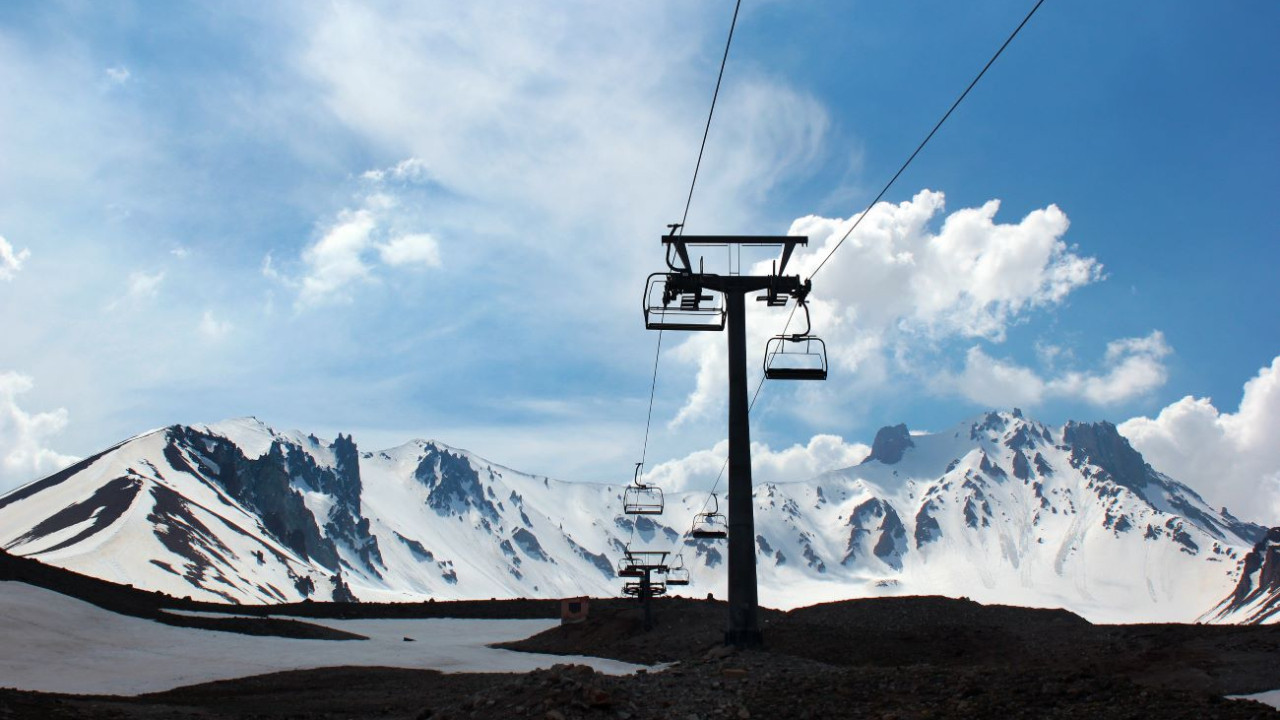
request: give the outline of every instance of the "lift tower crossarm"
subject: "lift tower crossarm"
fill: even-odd
[[[752,236],[706,235],[701,236],[668,234],[662,237],[662,244],[670,246],[674,246],[686,273],[693,273],[693,268],[688,252],[688,246],[754,245],[763,246],[782,246],[782,253],[776,273],[783,274],[795,247],[807,245],[808,236]]]

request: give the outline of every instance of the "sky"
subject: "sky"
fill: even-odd
[[[654,380],[656,333],[644,330],[640,308],[647,275],[664,269],[660,235],[682,216],[733,9],[732,3],[232,2],[213,4],[17,0],[0,5],[0,425],[0,489],[14,487],[149,428],[246,416],[327,436],[352,432],[365,450],[430,437],[524,471],[577,481],[629,481],[635,462],[674,486],[709,487],[724,456],[726,373],[721,333],[664,333]],[[1280,180],[1279,5],[1270,1],[1152,3],[1048,0],[928,146],[826,264],[822,260],[1034,3],[1005,1],[899,3],[743,1],[686,228],[689,234],[807,234],[792,267],[813,280],[813,330],[827,341],[831,371],[827,383],[765,383],[751,417],[757,478],[785,480],[859,461],[880,426],[905,423],[914,431],[940,431],[986,410],[1018,407],[1041,422],[1114,421],[1153,465],[1249,520],[1280,525],[1280,292],[1277,281]],[[753,391],[766,338],[782,331],[788,311],[751,307],[748,325]]]

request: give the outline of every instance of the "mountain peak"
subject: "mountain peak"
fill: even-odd
[[[903,422],[895,426],[885,426],[878,431],[873,442],[871,453],[862,463],[866,463],[876,460],[885,465],[893,465],[900,461],[908,448],[914,447],[908,428]]]
[[[1107,421],[1095,423],[1078,423],[1070,420],[1063,428],[1063,440],[1073,451],[1073,463],[1089,462],[1107,471],[1116,483],[1135,489],[1141,489],[1147,485],[1151,471],[1143,458],[1118,431],[1115,425]]]

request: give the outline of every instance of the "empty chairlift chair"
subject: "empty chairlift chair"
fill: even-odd
[[[690,572],[684,564],[683,554],[677,556],[675,562],[670,566],[666,575],[666,586],[686,586],[690,584]]]
[[[724,539],[728,537],[727,520],[725,516],[719,512],[717,495],[712,494],[711,498],[714,503],[713,511],[707,512],[701,512],[695,515],[691,535],[695,539]]]
[[[688,291],[671,288],[667,273],[654,273],[648,278],[643,306],[646,328],[685,331],[723,331],[726,320],[726,307],[723,293],[699,289]]]
[[[664,510],[664,500],[662,490],[655,486],[645,484],[641,481],[642,463],[637,463],[633,483],[624,490],[623,497],[624,513],[631,515],[651,515],[662,514]]]
[[[767,342],[764,361],[764,373],[766,378],[776,380],[826,380],[828,371],[825,344],[820,338],[805,335],[775,336]]]
[[[643,571],[632,563],[627,557],[620,559],[617,565],[617,573],[619,577],[643,577]]]
[[[806,330],[802,333],[775,336],[767,342],[764,357],[764,373],[766,378],[781,380],[826,380],[828,371],[826,349],[824,341],[810,334],[811,328],[807,303],[802,302],[801,307],[805,310]]]

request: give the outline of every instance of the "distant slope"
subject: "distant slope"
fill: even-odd
[[[96,577],[198,599],[252,604],[320,600],[408,601],[426,599],[605,596],[619,592],[613,565],[627,545],[671,549],[692,569],[692,594],[724,593],[725,549],[721,543],[686,539],[683,533],[706,499],[705,493],[668,493],[666,514],[636,517],[621,514],[622,485],[570,483],[524,474],[436,442],[416,441],[381,452],[360,452],[350,436],[327,442],[303,433],[282,433],[251,418],[205,426],[174,426],[139,436],[64,471],[0,497],[0,548]],[[1240,579],[1241,561],[1266,530],[1209,507],[1194,491],[1148,466],[1109,423],[1046,427],[1015,412],[988,414],[939,433],[912,436],[905,426],[882,429],[866,462],[809,479],[760,485],[754,490],[761,602],[790,607],[849,597],[904,594],[967,596],[982,602],[1064,607],[1096,621],[1191,621],[1220,600]]]

